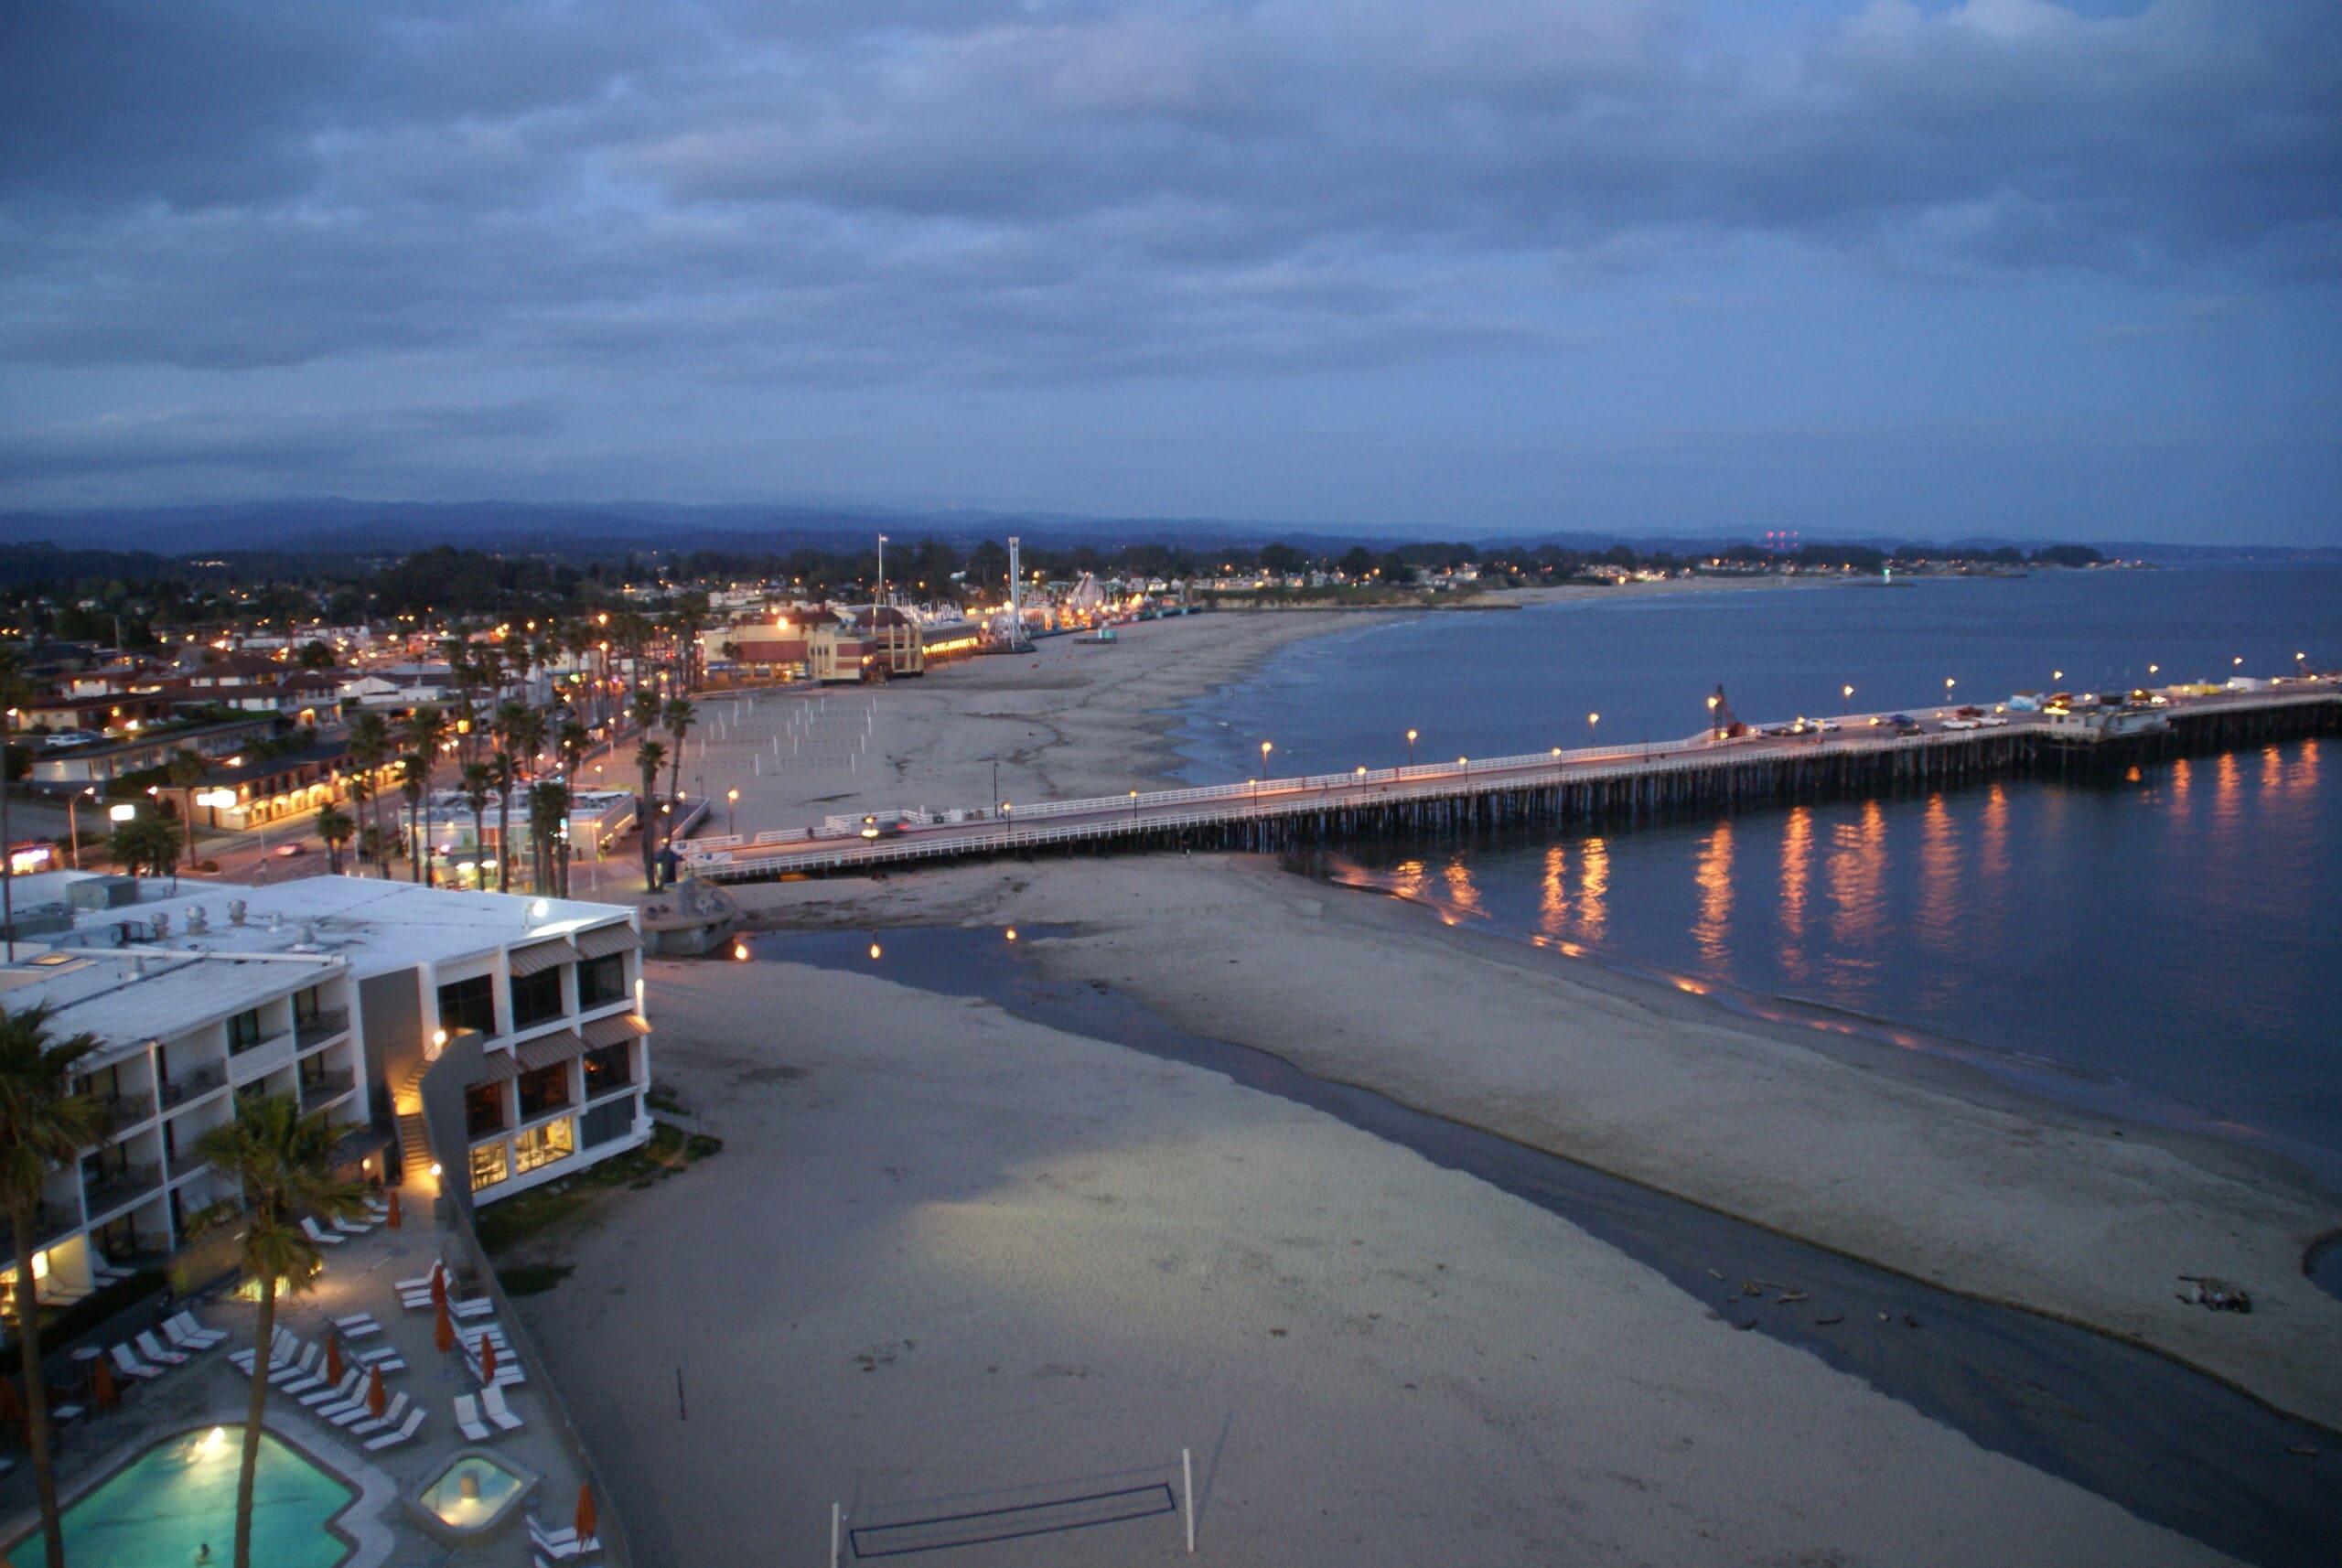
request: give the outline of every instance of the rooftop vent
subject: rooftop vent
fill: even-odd
[[[231,927],[242,927],[246,921],[247,903],[243,898],[232,898],[228,901],[227,907]]]

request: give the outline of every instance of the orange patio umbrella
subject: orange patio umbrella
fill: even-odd
[[[451,1316],[445,1297],[441,1296],[437,1303],[435,1330],[435,1343],[438,1350],[444,1353],[455,1348],[456,1336]]]
[[[120,1395],[109,1361],[102,1357],[93,1361],[92,1386],[92,1401],[100,1410],[111,1410],[119,1406]]]
[[[324,1378],[329,1385],[338,1385],[342,1380],[347,1370],[342,1356],[338,1337],[328,1336]]]
[[[376,1420],[382,1419],[388,1402],[380,1365],[370,1369],[366,1396],[366,1403],[370,1415]]]
[[[580,1486],[574,1520],[574,1527],[576,1537],[581,1545],[594,1538],[597,1532],[597,1521],[591,1484],[585,1483]]]
[[[443,1264],[435,1261],[431,1274],[430,1294],[434,1302],[444,1311],[448,1294],[446,1273]]]
[[[479,1378],[484,1386],[494,1383],[497,1366],[497,1352],[493,1340],[484,1337],[480,1340]]]
[[[393,1188],[389,1192],[386,1219],[386,1223],[389,1229],[397,1230],[402,1228],[403,1218],[400,1195],[397,1189]]]

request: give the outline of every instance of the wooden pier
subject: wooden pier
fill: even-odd
[[[1476,833],[1516,827],[1657,821],[1812,800],[1913,792],[2010,777],[2108,777],[2169,756],[2228,750],[2342,731],[2342,691],[2325,684],[2178,700],[2164,712],[2168,728],[2087,743],[2058,736],[2036,714],[2007,714],[2003,726],[1901,735],[1861,717],[1818,737],[1753,736],[1545,753],[1026,805],[906,820],[896,813],[835,820],[829,829],[693,840],[675,846],[693,874],[712,881],[765,880],[1047,850],[1278,850],[1359,838]]]

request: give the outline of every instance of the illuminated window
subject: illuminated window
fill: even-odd
[[[575,1148],[575,1118],[564,1117],[521,1133],[513,1140],[516,1172],[524,1173],[569,1155]]]
[[[477,1146],[470,1150],[471,1183],[475,1192],[504,1181],[510,1173],[508,1165],[506,1143],[500,1141]]]

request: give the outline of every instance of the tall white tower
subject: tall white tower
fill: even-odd
[[[1022,645],[1021,596],[1021,573],[1020,537],[1011,536],[1007,540],[1010,628],[1009,643],[1012,650]]]

